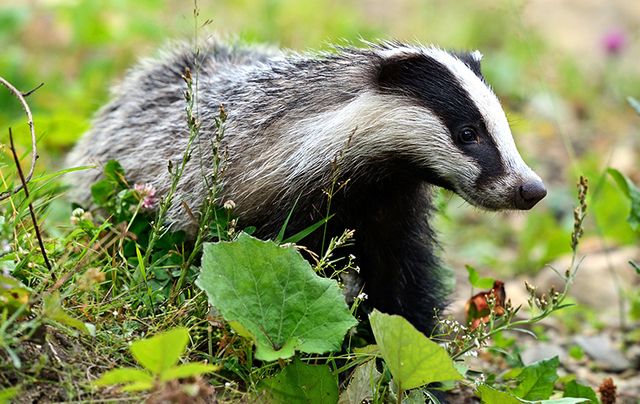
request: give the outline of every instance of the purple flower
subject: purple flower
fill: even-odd
[[[142,184],[138,183],[134,185],[134,190],[138,195],[142,202],[140,206],[144,209],[152,209],[156,207],[158,200],[156,196],[156,190],[154,186],[148,183]]]
[[[625,34],[620,28],[615,28],[608,31],[602,40],[602,44],[605,51],[609,56],[614,56],[619,55],[625,46],[626,38]]]

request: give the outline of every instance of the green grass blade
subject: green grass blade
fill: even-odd
[[[282,241],[282,243],[297,243],[303,239],[323,225],[329,221],[334,215],[333,214],[327,217],[326,217],[314,224],[308,227],[288,238]]]
[[[284,235],[290,219],[296,207],[301,195],[299,195],[294,202],[294,203],[277,236],[275,240],[276,244],[281,244],[283,243]]]

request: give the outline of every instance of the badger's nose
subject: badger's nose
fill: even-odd
[[[546,196],[547,190],[542,182],[538,180],[525,182],[516,188],[515,197],[515,205],[517,209],[524,210],[530,209]]]

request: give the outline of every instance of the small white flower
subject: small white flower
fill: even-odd
[[[83,216],[81,215],[85,213],[84,209],[80,208],[77,208],[72,211],[72,216],[76,216],[78,217]]]
[[[236,206],[235,202],[232,200],[227,200],[223,205],[224,209],[229,210],[233,210]]]
[[[368,295],[366,293],[362,292],[357,295],[357,298],[361,300],[365,300],[368,299]]]
[[[484,374],[483,373],[473,381],[476,386],[479,386],[486,383],[486,378]]]
[[[85,213],[84,209],[80,208],[77,208],[72,211],[70,219],[71,224],[75,226],[79,223]]]
[[[463,354],[463,356],[472,357],[477,357],[478,355],[477,351],[475,350],[469,350]]]

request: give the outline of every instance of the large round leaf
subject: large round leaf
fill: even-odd
[[[210,303],[217,308],[226,320],[240,323],[254,338],[256,345],[256,358],[263,360],[273,360],[292,357],[296,350],[311,353],[322,353],[339,349],[345,334],[356,322],[347,307],[342,294],[335,281],[318,276],[295,248],[279,246],[271,241],[262,241],[242,233],[236,241],[205,244],[201,272],[196,284],[207,293]]]
[[[455,369],[453,362],[446,350],[428,338],[402,317],[397,315],[388,315],[375,310],[369,317],[375,339],[382,355],[393,376],[395,382],[404,390],[420,387],[430,383],[442,381],[457,380],[462,378],[461,374]]]

